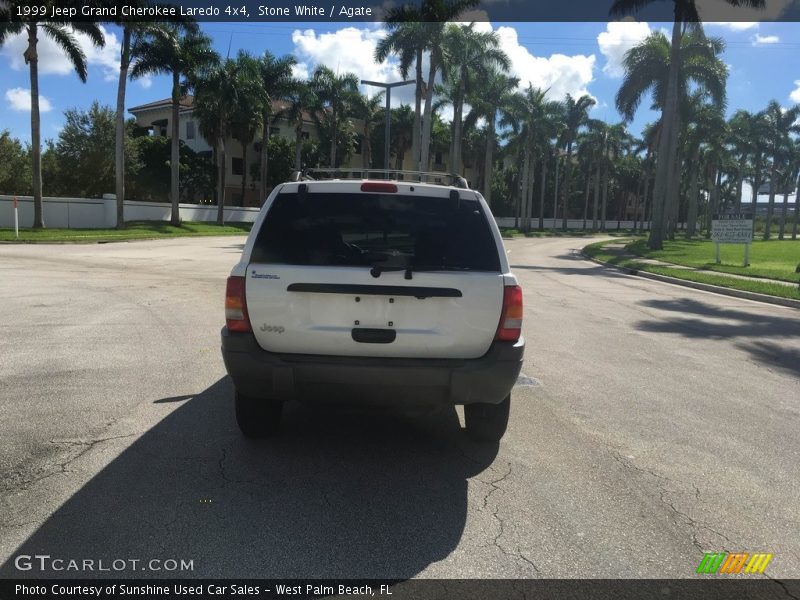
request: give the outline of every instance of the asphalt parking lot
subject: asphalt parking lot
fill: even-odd
[[[74,559],[191,559],[190,573],[125,567],[124,576],[250,577],[692,577],[705,551],[772,552],[769,577],[800,578],[800,319],[796,311],[630,277],[581,259],[576,252],[587,241],[575,238],[512,240],[506,246],[525,291],[527,354],[522,379],[514,394],[509,432],[499,445],[475,445],[461,435],[458,410],[422,418],[334,414],[292,407],[281,436],[257,443],[241,438],[233,418],[232,391],[218,351],[225,277],[240,253],[245,238],[225,237],[94,245],[0,245],[0,576],[55,576],[16,568],[15,556],[39,553]]]

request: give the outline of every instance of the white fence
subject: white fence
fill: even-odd
[[[112,196],[99,199],[77,198],[43,198],[44,224],[51,228],[112,228],[116,226],[116,201]],[[136,201],[125,201],[124,211],[125,221],[169,221],[171,214],[170,204],[163,203]],[[185,221],[216,222],[217,207],[212,205],[179,204],[181,219]],[[225,207],[224,220],[228,222],[254,222],[260,209],[240,207]],[[31,227],[33,220],[33,201],[31,196],[19,196],[19,227]],[[0,227],[6,228],[13,227],[13,196],[0,195]],[[629,229],[634,227],[633,221],[606,220],[606,230]],[[511,217],[496,217],[499,227],[520,227],[522,220]],[[562,229],[562,219],[544,219],[544,229]],[[570,219],[567,223],[567,229],[583,229],[585,222],[581,219]],[[531,227],[537,230],[539,223],[538,218],[531,218]],[[586,225],[591,228],[591,219]],[[649,228],[649,223],[645,223],[645,228]]]
[[[112,196],[99,199],[75,198],[47,198],[43,198],[43,217],[46,226],[52,228],[112,228],[116,226],[116,201]],[[133,201],[124,201],[124,215],[126,221],[170,221],[171,205],[164,203]],[[185,221],[196,221],[215,222],[217,217],[217,207],[191,204],[179,204],[181,219]],[[225,207],[224,218],[226,222],[254,222],[260,209],[240,207]],[[33,222],[33,199],[29,196],[19,196],[19,227],[31,227]],[[0,195],[0,227],[6,228],[13,227],[13,196]]]
[[[504,228],[521,228],[523,219],[512,217],[495,217],[499,227]],[[632,229],[634,226],[634,221],[622,221],[606,219],[606,231],[613,231],[619,229]],[[543,221],[544,229],[553,229],[560,230],[564,221],[560,219],[545,218]],[[578,230],[585,228],[583,219],[567,219],[567,229]],[[539,229],[539,219],[536,217],[531,219],[530,227],[534,230]],[[586,222],[586,228],[591,229],[593,220],[589,219]],[[649,229],[649,222],[644,222],[645,229]],[[638,227],[642,224],[638,221],[635,227]]]

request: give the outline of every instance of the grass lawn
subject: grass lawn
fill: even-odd
[[[789,286],[784,284],[732,278],[717,274],[649,265],[633,258],[624,258],[612,253],[605,249],[605,245],[616,241],[604,241],[591,244],[583,249],[586,254],[600,261],[625,268],[639,270],[696,282],[792,299],[800,300],[800,289],[796,286]]]
[[[744,245],[721,244],[721,264],[716,265],[714,244],[709,240],[685,240],[665,241],[663,251],[651,251],[643,239],[628,245],[628,250],[637,255],[692,267],[746,276],[767,278],[800,283],[800,273],[795,272],[800,260],[800,240],[786,240],[754,241],[750,250],[750,266],[742,267]]]
[[[220,226],[214,223],[200,222],[184,222],[180,227],[174,227],[168,223],[157,221],[136,221],[127,223],[125,230],[109,229],[64,229],[52,228],[38,229],[20,228],[18,241],[12,228],[0,228],[0,241],[39,242],[99,242],[167,238],[193,236],[240,235],[249,233],[252,223],[230,223]]]
[[[627,237],[629,238],[639,236],[635,234],[630,229],[617,231],[613,230],[604,232],[588,230],[568,230],[565,232],[559,229],[546,229],[542,231],[535,229],[526,233],[515,228],[499,227],[503,237],[515,237],[520,236],[541,238],[539,237],[585,237],[600,236]]]

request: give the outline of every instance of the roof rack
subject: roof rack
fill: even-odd
[[[387,180],[426,183],[449,186],[465,189],[470,188],[465,178],[456,174],[441,172],[433,172],[406,170],[371,169],[357,168],[310,168],[303,171],[293,171],[290,182],[340,179],[341,180],[353,180],[368,179]]]

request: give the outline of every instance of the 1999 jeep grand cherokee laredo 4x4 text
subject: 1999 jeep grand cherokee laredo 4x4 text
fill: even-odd
[[[407,181],[334,179],[289,182],[274,188],[254,224],[240,259],[228,277],[225,303],[226,325],[221,332],[223,360],[234,384],[237,422],[244,435],[256,437],[276,431],[284,402],[298,398],[407,406],[464,404],[466,433],[477,440],[500,440],[507,427],[511,392],[521,368],[524,349],[522,291],[510,270],[498,228],[482,195],[462,186]]]

